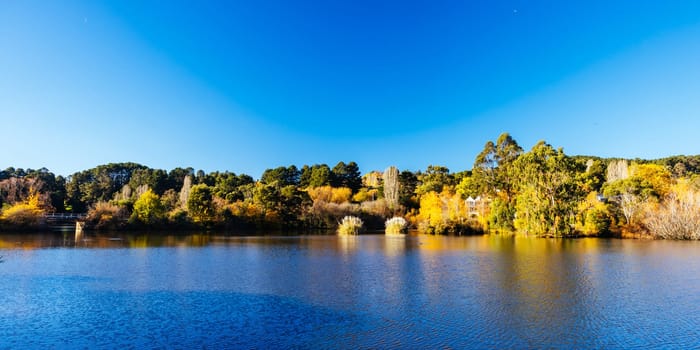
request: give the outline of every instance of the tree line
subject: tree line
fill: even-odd
[[[509,134],[504,133],[494,141],[488,141],[474,160],[471,170],[452,172],[445,166],[432,165],[421,171],[400,170],[393,166],[381,171],[370,171],[362,174],[356,162],[339,162],[332,168],[326,164],[282,166],[265,170],[258,180],[247,174],[196,171],[192,168],[154,169],[135,163],[111,163],[75,173],[67,177],[57,176],[44,168],[36,170],[8,168],[0,172],[0,230],[42,228],[44,214],[50,212],[88,213],[87,225],[94,229],[160,228],[265,229],[299,230],[335,228],[344,216],[358,216],[371,229],[381,229],[387,218],[402,217],[413,227],[423,232],[437,234],[514,233],[538,236],[556,237],[617,235],[624,236],[644,235],[661,238],[700,238],[700,176],[700,156],[676,156],[654,160],[607,159],[590,156],[570,156],[542,140],[526,152]]]

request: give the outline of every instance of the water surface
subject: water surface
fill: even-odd
[[[62,234],[0,235],[0,301],[0,348],[97,348],[408,348],[631,348],[687,348],[700,346],[700,243],[690,242],[585,239],[569,240],[515,238],[511,237],[359,236],[234,237],[219,235],[165,235],[75,236]]]

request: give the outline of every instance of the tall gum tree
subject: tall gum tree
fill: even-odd
[[[486,143],[482,152],[477,156],[473,166],[470,187],[475,191],[493,200],[489,220],[491,228],[509,230],[513,229],[513,222],[515,210],[515,190],[517,175],[513,170],[513,164],[521,155],[523,151],[516,141],[507,133],[502,133],[495,142],[490,141]]]
[[[577,163],[571,158],[565,155],[561,148],[556,150],[544,141],[540,141],[528,152],[520,156],[514,163],[515,170],[514,174],[517,175],[516,218],[514,225],[518,231],[529,235],[559,237],[570,236],[576,234],[574,229],[576,206],[583,195],[576,176],[580,172]]]

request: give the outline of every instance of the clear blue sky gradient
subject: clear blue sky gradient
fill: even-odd
[[[63,175],[111,162],[132,161],[163,169],[189,166],[207,171],[227,170],[259,177],[264,168],[355,160],[364,172],[396,165],[401,169],[420,170],[431,164],[445,165],[453,171],[469,170],[485,142],[507,130],[527,150],[541,138],[571,154],[652,158],[700,152],[700,1],[286,1],[208,2],[186,1],[45,1],[7,0],[0,2],[0,167],[46,168]]]

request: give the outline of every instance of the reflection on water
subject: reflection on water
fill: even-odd
[[[22,346],[37,347],[148,347],[188,348],[199,347],[232,348],[418,348],[562,348],[695,347],[700,335],[700,242],[630,241],[594,239],[536,239],[513,236],[452,237],[413,235],[390,237],[382,235],[352,236],[268,236],[244,237],[210,234],[174,235],[133,234],[77,235],[70,234],[0,235],[0,254],[5,260],[0,266],[0,297],[4,298],[0,313],[0,348]]]
[[[228,238],[224,236],[213,236],[209,234],[166,235],[160,234],[127,234],[121,233],[92,235],[81,232],[73,232],[53,233],[41,234],[0,234],[0,249],[11,249],[63,248],[135,248],[180,246],[187,247],[201,247],[209,245],[214,241]]]

